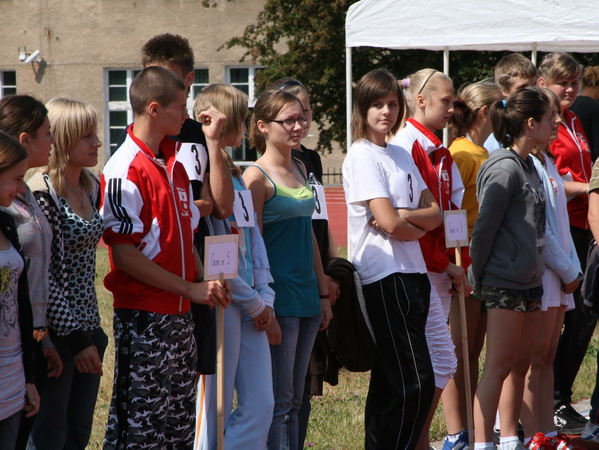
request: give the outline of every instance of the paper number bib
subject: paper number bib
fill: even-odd
[[[324,186],[320,184],[310,184],[311,189],[314,197],[315,203],[315,208],[312,217],[313,220],[318,219],[324,220],[328,220],[328,216],[326,200],[325,191]]]
[[[234,211],[235,220],[238,227],[253,227],[255,224],[253,204],[251,193],[249,190],[235,190]]]

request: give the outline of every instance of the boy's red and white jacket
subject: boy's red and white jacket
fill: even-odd
[[[461,206],[464,190],[463,183],[458,169],[448,149],[443,146],[441,141],[434,133],[414,119],[408,118],[405,127],[398,132],[390,142],[407,150],[412,156],[428,188],[441,208],[441,211],[457,209]],[[444,226],[442,225],[427,233],[419,240],[422,252],[429,272],[440,273],[445,271],[450,261],[445,244]]]
[[[142,254],[166,270],[191,282],[196,281],[197,275],[193,250],[193,233],[199,221],[199,211],[194,203],[189,180],[183,165],[175,160],[178,143],[166,137],[160,144],[160,157],[164,157],[164,163],[156,158],[151,149],[133,135],[133,125],[129,126],[125,141],[106,164],[101,178],[102,200],[100,212],[104,220],[104,240],[107,245],[128,244],[134,245]],[[145,284],[114,266],[111,255],[111,269],[104,281],[105,287],[113,293],[115,308],[135,309],[164,314],[186,313],[190,307],[190,301],[182,297]]]

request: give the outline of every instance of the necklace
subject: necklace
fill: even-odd
[[[79,193],[78,193],[68,184],[66,184],[67,188],[74,194],[76,198],[79,202],[80,209],[83,210],[85,209],[84,201],[79,194],[81,193],[81,189],[79,186]]]

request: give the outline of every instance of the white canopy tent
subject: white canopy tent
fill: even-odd
[[[351,48],[361,46],[380,47],[392,49],[418,49],[444,51],[444,72],[449,73],[449,50],[501,51],[533,51],[533,61],[539,51],[599,52],[599,5],[593,1],[584,0],[529,0],[525,2],[513,0],[495,0],[488,2],[477,0],[454,0],[450,2],[443,0],[362,0],[350,6],[346,19],[346,82],[347,104],[347,141],[349,146],[351,142],[352,76]]]

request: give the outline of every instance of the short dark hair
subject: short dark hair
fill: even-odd
[[[182,79],[174,73],[160,66],[151,66],[142,70],[133,80],[129,92],[129,97],[132,109],[135,114],[143,114],[146,107],[150,102],[154,101],[158,102],[161,106],[166,106],[176,100],[180,91],[186,91],[186,87]]]
[[[179,66],[182,70],[184,74],[194,71],[194,54],[188,40],[180,35],[166,33],[155,36],[145,43],[141,50],[142,56],[142,64],[144,68],[156,64],[171,64]]]
[[[43,103],[28,95],[11,95],[5,97],[0,100],[0,130],[4,131],[18,140],[21,133],[26,133],[33,135],[43,124],[47,117],[48,112]]]

